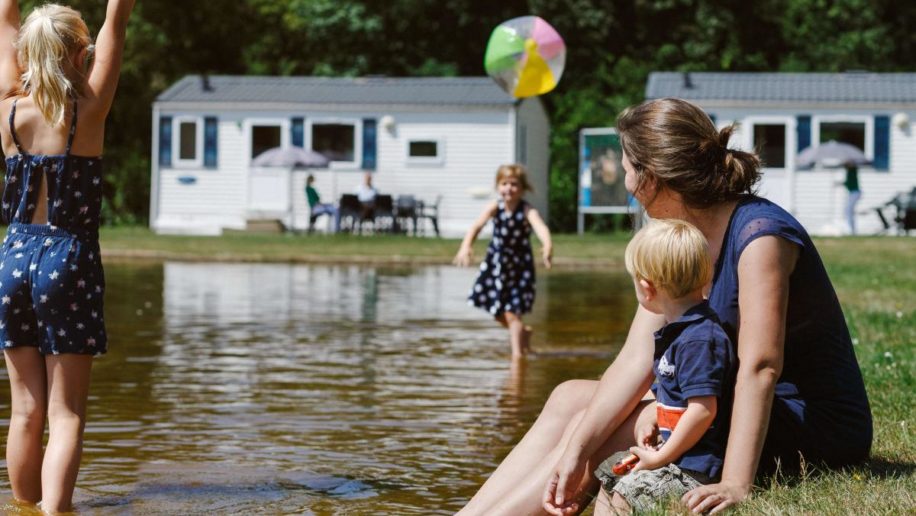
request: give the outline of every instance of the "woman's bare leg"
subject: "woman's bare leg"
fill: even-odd
[[[543,514],[542,499],[549,477],[554,474],[556,465],[564,451],[579,421],[584,414],[584,409],[574,417],[557,446],[540,461],[536,467],[527,472],[524,478],[493,507],[482,512],[482,514],[511,516],[523,514]],[[599,486],[597,479],[591,474],[603,460],[616,451],[627,449],[635,443],[634,428],[643,405],[641,403],[612,434],[590,459],[587,465],[588,472],[578,489],[580,512],[587,507]]]
[[[18,347],[5,350],[4,354],[11,388],[11,413],[6,450],[7,467],[13,495],[18,500],[35,504],[41,500],[41,487],[42,439],[44,431],[46,407],[46,389],[45,362],[44,358],[35,347]]]
[[[529,473],[560,441],[571,419],[578,413],[585,409],[597,386],[597,382],[588,380],[571,380],[558,385],[552,392],[541,413],[530,429],[459,514],[481,514],[494,505],[526,479]]]
[[[87,355],[71,355],[50,355],[46,357],[49,398],[48,406],[49,438],[42,468],[43,510],[50,513],[70,511],[73,494],[81,459],[83,436],[92,362],[92,357]]]

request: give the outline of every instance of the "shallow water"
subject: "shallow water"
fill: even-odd
[[[464,504],[531,424],[555,384],[570,378],[597,378],[618,350],[636,305],[630,281],[624,272],[540,271],[535,312],[525,319],[536,328],[532,346],[540,353],[518,368],[509,367],[507,334],[482,312],[466,306],[464,297],[477,271],[447,267],[407,269],[256,264],[169,263],[107,265],[106,313],[111,341],[110,353],[95,362],[83,461],[75,499],[79,514],[291,513],[296,514],[452,514]],[[0,370],[0,429],[5,437],[9,411],[9,389],[4,370]],[[4,462],[0,476],[0,496],[10,499]]]

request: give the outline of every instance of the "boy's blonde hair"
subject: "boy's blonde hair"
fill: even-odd
[[[657,219],[635,234],[626,248],[625,257],[626,270],[635,278],[649,281],[657,288],[665,291],[674,299],[680,298],[704,286],[712,279],[713,267],[706,238],[696,227],[686,221],[671,219]]]
[[[522,164],[506,164],[500,166],[497,171],[495,185],[498,186],[500,182],[507,178],[513,178],[517,179],[524,192],[533,192],[533,188],[529,182],[527,176],[527,170]]]
[[[87,26],[78,12],[71,8],[55,4],[48,4],[32,10],[20,30],[16,45],[20,65],[24,70],[21,76],[22,86],[25,93],[32,95],[37,107],[46,121],[53,126],[60,125],[64,119],[68,98],[78,92],[71,80],[73,68],[70,60],[73,53],[84,48],[90,48],[92,43]]]

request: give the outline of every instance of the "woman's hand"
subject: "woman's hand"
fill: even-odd
[[[545,245],[542,249],[542,255],[544,266],[549,270],[552,266],[552,247]]]
[[[681,500],[688,509],[695,513],[704,513],[708,511],[713,514],[744,501],[749,498],[752,486],[727,481],[723,481],[718,483],[701,486],[686,493]]]
[[[580,506],[577,500],[577,490],[586,474],[587,461],[581,459],[577,457],[570,457],[566,452],[558,463],[545,488],[542,505],[545,511],[549,514],[560,516],[578,513]]]
[[[473,252],[472,248],[462,246],[452,261],[454,265],[462,267],[467,267],[472,263],[473,259]]]

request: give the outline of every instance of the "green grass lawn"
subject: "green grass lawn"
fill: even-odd
[[[916,448],[914,440],[916,380],[916,239],[895,237],[817,238],[817,243],[844,309],[868,389],[875,420],[875,438],[872,458],[867,464],[845,471],[820,472],[812,470],[802,477],[774,478],[769,489],[760,491],[753,500],[736,509],[738,514],[913,514],[916,510]],[[459,244],[458,240],[386,236],[316,235],[272,235],[236,234],[220,237],[156,236],[144,228],[104,229],[101,237],[103,252],[111,258],[155,257],[179,259],[337,263],[403,263],[426,264],[449,263]],[[554,235],[556,263],[561,267],[622,267],[623,250],[629,235]],[[486,241],[478,242],[476,256],[482,256]]]

